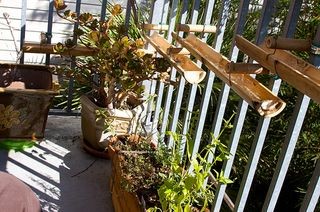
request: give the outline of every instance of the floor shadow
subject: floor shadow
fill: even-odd
[[[77,117],[69,117],[49,116],[46,131],[45,139],[33,147],[22,152],[4,151],[0,149],[0,170],[10,173],[14,175],[30,186],[37,195],[40,201],[43,211],[64,211],[68,212],[79,211],[113,211],[111,196],[109,189],[109,178],[111,174],[111,163],[109,160],[96,158],[89,155],[83,150],[81,143],[80,119]]]

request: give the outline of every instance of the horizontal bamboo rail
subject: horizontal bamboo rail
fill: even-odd
[[[251,106],[258,111],[261,116],[269,117],[273,117],[280,113],[284,108],[286,104],[280,98],[275,95],[268,89],[258,81],[249,75],[245,74],[227,74],[226,68],[230,62],[227,58],[223,56],[208,45],[200,40],[194,35],[190,34],[187,38],[183,39],[173,32],[172,34],[173,38],[179,42],[182,46],[190,51],[192,55],[202,62],[222,80],[227,84],[242,98]]]
[[[174,54],[168,55],[167,52],[169,48],[173,48],[174,46],[172,45],[166,40],[156,32],[154,32],[151,37],[146,36],[146,39],[157,51],[159,53],[171,63],[178,71],[182,73],[185,79],[190,83],[198,83],[202,81],[205,77],[206,76],[206,72],[199,67],[188,57],[184,55],[178,54]]]
[[[77,46],[73,48],[67,49],[62,53],[58,53],[54,51],[54,46],[57,44],[50,44],[30,43],[24,43],[22,48],[24,52],[31,53],[35,53],[54,54],[70,55],[75,56],[90,56],[94,55],[96,51],[94,48],[90,48],[83,46]]]
[[[148,30],[155,30],[164,31],[168,31],[169,27],[169,25],[152,24],[143,24],[142,27],[143,29]]]
[[[34,95],[55,95],[59,94],[59,92],[54,90],[40,89],[34,89],[12,88],[6,88],[0,87],[0,94],[3,93],[14,93]]]
[[[273,37],[269,36],[271,37],[267,37],[265,41],[266,45],[268,48],[279,49],[289,50],[304,51],[310,51],[311,49],[311,42],[310,40],[300,39],[296,39],[280,37]]]
[[[207,25],[198,25],[182,24],[178,24],[177,27],[176,31],[191,32],[195,32],[212,33],[216,33],[217,28],[215,27],[217,26]]]
[[[238,74],[269,74],[270,72],[271,71],[264,69],[266,68],[261,67],[261,65],[260,64],[242,63],[235,63],[231,61],[228,65],[227,64],[226,71],[227,73]]]
[[[255,45],[250,42],[237,34],[236,39],[236,44],[239,49],[253,59],[259,63],[260,65],[269,70],[291,85],[317,102],[320,103],[320,70],[314,66],[307,62],[295,56],[289,52],[284,50],[276,49],[278,50],[269,49],[264,43],[260,46]]]

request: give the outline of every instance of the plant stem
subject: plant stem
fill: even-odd
[[[22,55],[22,51],[19,50],[18,47],[13,31],[13,28],[10,23],[9,14],[7,13],[3,13],[3,17],[4,17],[7,23],[7,25],[9,28],[14,44],[17,55],[16,62],[17,63],[20,59]]]

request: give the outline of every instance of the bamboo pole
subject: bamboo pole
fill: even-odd
[[[216,28],[217,30],[216,26],[208,25],[198,25],[182,24],[178,24],[177,27],[177,31],[190,32],[195,32],[212,33],[216,33]]]
[[[199,67],[188,57],[184,55],[178,54],[174,54],[168,55],[167,52],[169,48],[173,48],[173,46],[166,40],[156,32],[154,32],[151,37],[146,36],[146,40],[165,58],[181,73],[182,73],[185,79],[190,83],[198,83],[202,81],[205,77],[206,76],[206,72]]]
[[[73,48],[69,49],[67,49],[62,53],[58,53],[54,51],[54,46],[57,44],[50,44],[30,43],[24,43],[22,48],[24,52],[33,53],[55,54],[67,55],[78,56],[90,56],[94,55],[96,51],[94,48],[90,48],[83,46],[77,46]]]
[[[269,36],[271,37],[267,37],[265,41],[266,45],[268,48],[277,49],[291,50],[302,51],[310,51],[311,49],[311,41],[309,40],[300,39],[296,39],[280,37],[273,37]]]
[[[244,38],[240,36],[236,36],[236,44],[240,50],[262,65],[264,67],[272,72],[301,92],[305,94],[320,104],[320,70],[314,66],[307,62],[295,56],[289,52],[284,50],[278,50],[269,49],[264,43],[260,47],[253,44]]]
[[[24,94],[41,95],[55,95],[59,94],[59,92],[54,90],[40,89],[34,89],[12,88],[6,88],[0,87],[0,93],[15,93]]]
[[[183,48],[171,47],[167,49],[167,53],[168,55],[175,54],[190,55],[190,53],[187,49]]]
[[[261,116],[269,117],[273,117],[280,113],[284,108],[286,104],[279,97],[275,95],[268,89],[258,81],[249,75],[245,74],[227,74],[226,70],[225,70],[230,61],[205,43],[203,42],[194,35],[190,34],[187,38],[183,39],[173,32],[172,34],[173,38],[177,40],[180,44],[191,52],[191,54],[201,61],[222,80],[227,84],[242,98],[251,106],[258,111]]]
[[[169,27],[169,25],[152,24],[143,24],[142,27],[143,29],[148,30],[155,30],[164,31],[168,31]]]
[[[227,64],[226,71],[227,73],[238,74],[268,74],[270,73],[269,70],[266,69],[262,67],[261,66],[260,64],[242,63],[235,63],[231,61],[228,65]]]

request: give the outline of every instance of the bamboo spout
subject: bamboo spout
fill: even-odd
[[[233,74],[229,75],[226,70],[226,68],[230,62],[227,58],[223,56],[205,43],[203,42],[194,35],[190,34],[187,38],[184,39],[180,37],[175,33],[171,33],[175,40],[176,40],[193,55],[199,60],[200,60],[212,71],[222,80],[227,84],[242,98],[251,106],[262,116],[269,117],[273,117],[280,113],[284,108],[286,104],[280,98],[275,95],[268,89],[258,81],[247,74]]]
[[[173,46],[161,36],[156,32],[154,32],[151,37],[146,36],[146,40],[165,58],[180,72],[181,72],[186,80],[190,83],[199,83],[205,78],[206,74],[206,72],[199,67],[188,57],[184,55],[180,54],[174,54],[168,55],[167,53],[171,47],[172,48],[174,47]]]
[[[289,50],[306,51],[310,51],[311,47],[311,41],[309,40],[300,39],[296,39],[280,37],[274,38],[276,37],[267,37],[265,41],[266,45],[268,48],[279,49]]]
[[[195,32],[212,33],[216,33],[216,26],[208,25],[196,25],[182,24],[178,24],[177,27],[177,31],[190,32]]]
[[[299,58],[287,51],[278,49],[276,51],[267,47],[265,43],[260,46],[256,46],[244,38],[240,36],[236,36],[236,44],[238,48],[271,72],[278,75],[282,79],[291,85],[317,102],[320,103],[320,70],[314,66]]]
[[[167,31],[169,29],[169,25],[153,24],[143,24],[142,27],[143,29],[148,30],[152,30]]]
[[[242,63],[235,63],[231,61],[230,64],[227,65],[226,69],[227,73],[238,74],[269,74],[269,71],[265,69],[258,64]]]

